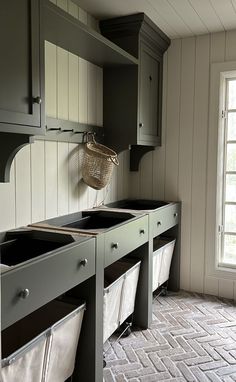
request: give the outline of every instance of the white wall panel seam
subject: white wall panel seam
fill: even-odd
[[[179,201],[179,191],[178,187],[179,183],[179,175],[180,165],[179,167],[180,161],[180,153],[179,149],[180,145],[180,127],[181,115],[180,110],[179,108],[178,119],[178,165],[177,182],[177,193],[176,197],[177,197]],[[182,62],[182,43],[183,39],[181,39],[180,42],[180,61],[179,76],[180,80],[179,93],[179,98],[181,101],[181,80]],[[180,107],[181,107],[180,103],[179,106]]]
[[[33,201],[32,188],[33,190],[32,183],[33,179],[32,178],[32,144],[29,144],[30,156],[30,165],[29,163],[30,169],[30,206],[31,204],[30,213],[30,222],[32,225],[32,218],[33,214],[32,210],[33,206]]]
[[[192,245],[191,247],[192,241],[192,214],[193,210],[192,206],[193,198],[193,171],[194,151],[194,136],[195,136],[194,132],[195,122],[194,124],[195,111],[195,107],[196,87],[196,57],[197,49],[196,36],[194,39],[195,48],[194,67],[194,78],[193,87],[194,85],[193,94],[193,114],[192,119],[193,123],[192,136],[192,154],[191,173],[190,192],[190,217],[191,215],[190,222],[190,273],[192,269]],[[191,280],[191,272],[190,275],[190,289],[192,289]]]
[[[16,181],[16,161],[14,158],[14,189],[15,205],[15,215],[14,213],[15,226],[16,228],[16,206],[17,196]]]
[[[207,252],[206,254],[207,248],[207,239],[206,235],[207,219],[207,212],[208,192],[207,183],[208,163],[209,159],[208,150],[207,151],[206,162],[206,175],[205,194],[205,199],[206,203],[205,207],[205,228],[204,233],[205,231],[204,238],[204,248],[205,252],[204,261],[204,273],[203,286],[205,292],[205,282],[206,272]],[[211,64],[212,50],[212,39],[210,34],[209,43],[209,68],[208,70],[209,74],[208,91],[208,118],[207,123],[208,127],[207,138],[207,148],[208,149],[209,143],[209,137],[210,133],[209,124],[209,118],[210,98],[210,81],[211,67],[210,62]],[[219,282],[218,284],[218,294],[219,292]]]
[[[166,76],[166,96],[165,100],[163,100],[166,104],[166,109],[165,107],[166,112],[165,119],[165,133],[164,131],[165,137],[165,144],[166,146],[167,130],[167,115],[168,111],[167,107],[168,93],[168,72],[169,62],[168,57],[169,59],[168,51],[167,49],[166,56],[167,73]],[[164,157],[165,161],[164,168],[164,191],[163,189],[164,195],[164,200],[166,200],[166,184],[165,180],[166,168],[166,149],[165,147],[165,152]]]
[[[44,140],[43,144],[44,148],[44,217],[45,219],[47,215],[46,212],[46,159],[45,161],[46,157],[46,143]]]

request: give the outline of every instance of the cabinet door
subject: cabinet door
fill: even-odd
[[[0,71],[0,131],[10,132],[29,133],[38,132],[41,125],[41,105],[42,96],[40,86],[40,48],[39,13],[40,0],[1,0],[0,5],[0,44],[1,48]]]
[[[153,51],[146,45],[142,44],[141,47],[139,80],[139,144],[155,145],[159,145],[161,140],[161,99],[162,85],[161,81],[162,71],[162,57]]]

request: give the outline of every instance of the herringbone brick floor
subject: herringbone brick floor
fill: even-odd
[[[229,382],[236,381],[236,305],[231,301],[214,297],[184,292],[175,294],[171,293],[164,297],[160,297],[153,302],[153,322],[151,328],[147,330],[134,330],[129,337],[121,339],[115,344],[116,337],[114,334],[105,345],[107,367],[104,370],[104,382],[136,382],[171,381],[180,382],[188,381],[213,382],[222,381]]]

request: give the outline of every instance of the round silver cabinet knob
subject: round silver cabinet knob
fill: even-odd
[[[118,247],[118,243],[112,243],[111,247],[115,249],[119,248]]]
[[[86,258],[80,261],[80,265],[85,266],[87,265],[88,261]]]
[[[177,212],[175,213],[174,214],[175,219],[177,216],[178,218],[178,213]]]
[[[139,127],[142,128],[144,125],[144,123],[139,123]]]
[[[20,295],[21,298],[26,299],[30,294],[30,293],[29,289],[26,288],[22,290],[19,295]]]
[[[145,234],[145,230],[144,229],[140,229],[140,234]]]
[[[157,226],[161,226],[162,224],[161,220],[160,222],[159,220],[157,223]]]
[[[39,96],[33,98],[33,103],[40,104],[42,103],[42,98]]]

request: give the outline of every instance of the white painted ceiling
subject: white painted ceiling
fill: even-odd
[[[171,38],[191,36],[213,32],[236,29],[236,0],[72,0],[98,19],[103,19],[140,12],[144,12],[148,16]]]

